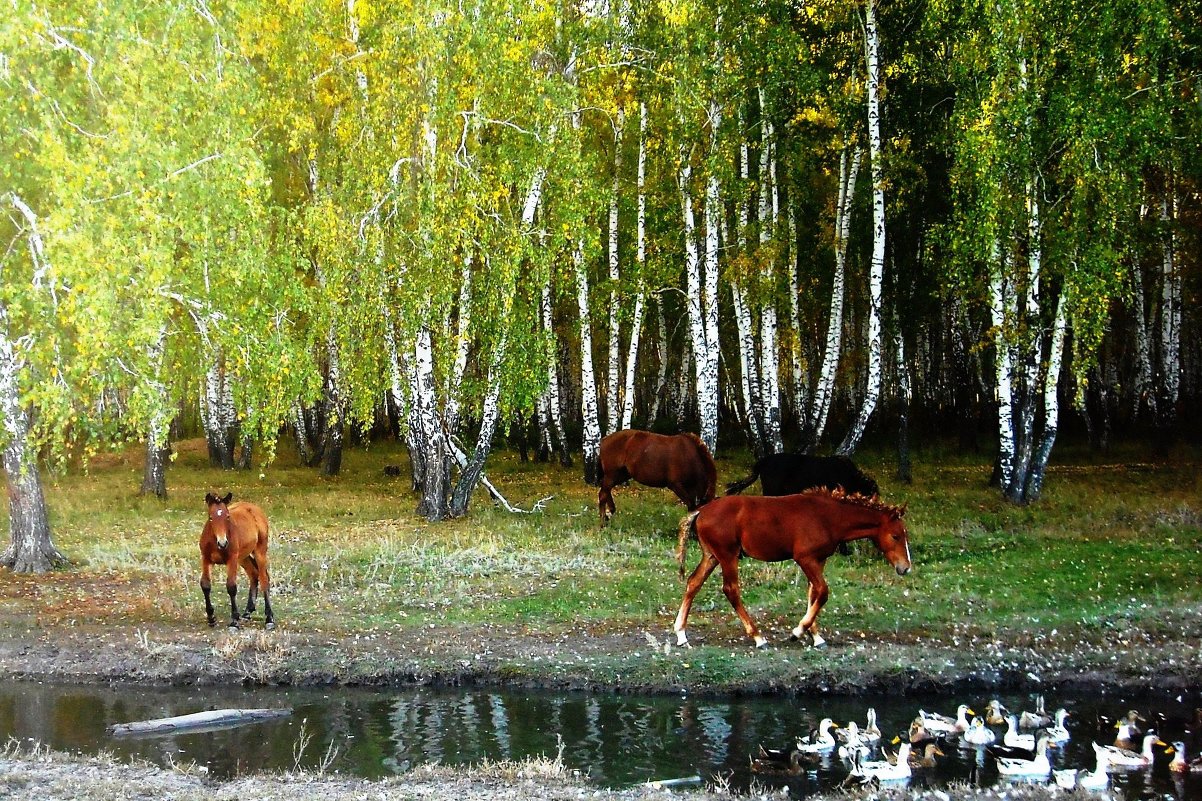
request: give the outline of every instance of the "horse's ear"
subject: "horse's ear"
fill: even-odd
[[[221,500],[221,503],[228,505],[231,501],[233,496],[231,492],[226,494]]]
[[[205,500],[207,506],[217,503],[217,498],[211,493],[206,493]]]
[[[898,509],[897,514],[898,519],[902,519],[905,515],[908,507],[908,502],[901,505]]]

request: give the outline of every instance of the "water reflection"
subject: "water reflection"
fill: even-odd
[[[919,707],[943,709],[955,706],[944,698],[765,698],[718,700],[683,697],[528,693],[493,690],[455,691],[253,690],[102,688],[13,683],[0,689],[0,737],[35,740],[66,751],[91,752],[102,750],[165,764],[191,761],[207,767],[211,776],[223,778],[259,771],[322,767],[342,773],[376,778],[403,772],[421,763],[466,764],[562,754],[564,762],[604,786],[624,786],[644,781],[700,774],[708,780],[720,775],[738,789],[752,782],[748,758],[761,747],[785,747],[824,717],[863,724],[868,706],[875,706],[885,741],[905,729]],[[1093,768],[1091,741],[1113,741],[1113,718],[1132,706],[1143,710],[1165,741],[1184,739],[1189,746],[1202,745],[1202,732],[1190,731],[1198,697],[1154,701],[1095,697],[1048,697],[1049,707],[1069,707],[1072,741],[1051,756],[1056,768]],[[110,738],[104,731],[111,724],[228,707],[293,707],[292,717],[237,728],[148,738]],[[1202,801],[1202,776],[1175,776],[1167,770],[1168,757],[1159,750],[1152,770],[1114,774],[1113,783],[1128,799],[1160,797]],[[915,774],[910,786],[942,787],[955,780],[983,787],[1004,780],[980,751],[951,748],[935,769]],[[847,771],[833,755],[799,777],[754,777],[762,784],[787,785],[794,798],[836,788]],[[1010,708],[1023,708],[1025,697],[1002,697]]]

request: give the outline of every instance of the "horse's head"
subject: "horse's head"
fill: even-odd
[[[218,546],[223,549],[227,547],[232,531],[232,526],[228,506],[232,499],[232,493],[228,493],[223,497],[219,497],[211,493],[207,493],[206,498],[209,525],[216,538]]]
[[[900,576],[906,575],[912,567],[909,548],[908,535],[904,520],[906,506],[889,509],[876,537],[877,545]]]

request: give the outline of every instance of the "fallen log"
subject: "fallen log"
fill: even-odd
[[[699,774],[685,777],[659,780],[645,782],[645,786],[651,789],[663,789],[691,784],[696,784],[701,783],[702,778]]]
[[[166,718],[115,724],[108,726],[106,730],[108,734],[116,736],[135,734],[148,734],[171,733],[184,730],[191,730],[203,727],[224,727],[233,726],[290,716],[292,712],[292,708],[278,709],[231,709],[213,710]]]

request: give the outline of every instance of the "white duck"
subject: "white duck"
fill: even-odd
[[[903,742],[899,747],[896,758],[896,762],[881,760],[866,761],[861,758],[856,761],[851,770],[851,775],[864,780],[891,781],[908,780],[912,774],[909,760],[911,748],[910,744]]]
[[[820,723],[812,739],[808,738],[797,741],[796,748],[803,753],[810,754],[820,754],[829,752],[835,749],[836,741],[830,730],[837,725],[829,718],[824,718]]]
[[[1021,748],[1030,750],[1035,748],[1036,744],[1036,739],[1034,734],[1020,734],[1018,731],[1018,724],[1016,715],[1011,715],[1007,717],[1007,730],[1003,737],[1003,744],[1008,747],[1015,748]]]
[[[1065,720],[1070,714],[1065,708],[1059,708],[1056,712],[1054,718],[1054,723],[1045,730],[1050,742],[1054,745],[1058,745],[1068,741],[1070,738],[1070,734],[1065,724]]]
[[[957,715],[955,719],[939,714],[926,712],[920,709],[918,715],[922,722],[925,729],[933,736],[956,736],[966,731],[969,726],[967,715],[974,714],[968,705],[961,704],[957,710]]]
[[[1051,765],[1047,755],[1047,748],[1048,742],[1046,737],[1040,737],[1035,747],[1035,754],[1033,759],[999,757],[996,761],[999,774],[1005,777],[1048,777],[1051,772]]]
[[[1133,751],[1115,746],[1101,746],[1107,752],[1109,767],[1119,769],[1138,769],[1151,767],[1153,763],[1153,745],[1165,745],[1154,732],[1148,732],[1143,739],[1141,751],[1137,753]]]
[[[989,728],[985,724],[985,720],[980,717],[974,717],[968,729],[963,735],[960,742],[967,747],[981,747],[991,745],[996,741],[996,734]]]
[[[1108,786],[1109,780],[1107,769],[1109,762],[1107,754],[1101,746],[1093,744],[1097,760],[1096,767],[1092,772],[1084,769],[1076,770],[1063,770],[1053,771],[1053,777],[1057,785],[1065,789],[1072,789],[1077,786],[1086,789],[1102,789]]]

